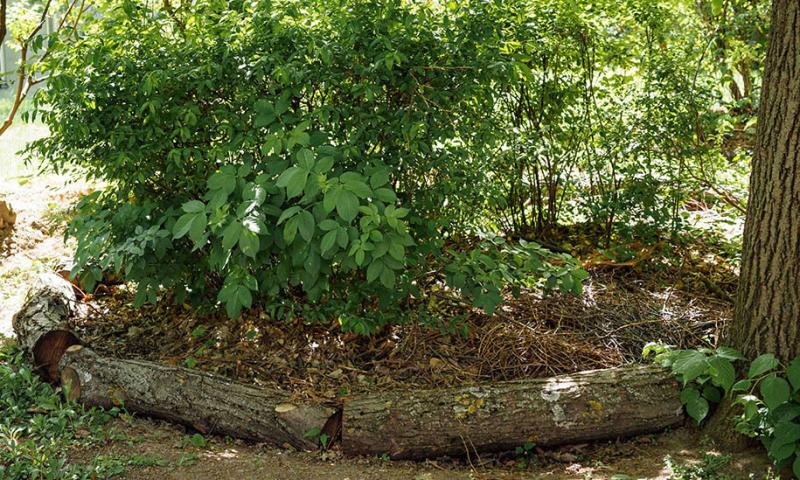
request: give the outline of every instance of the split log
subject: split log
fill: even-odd
[[[655,366],[636,366],[583,372],[555,377],[472,387],[395,392],[358,396],[346,400],[343,408],[342,445],[345,453],[352,455],[376,455],[387,454],[394,459],[416,459],[511,450],[529,441],[541,447],[623,437],[658,431],[679,423],[684,419],[677,384],[669,372]]]
[[[41,370],[50,381],[57,381],[60,376],[57,364],[68,347],[80,343],[79,339],[67,326],[69,318],[78,311],[76,296],[71,284],[56,274],[46,273],[36,277],[21,308],[12,318],[12,327],[17,337],[17,341],[21,348],[29,352],[33,358],[34,367]]]
[[[76,345],[68,348],[60,362],[61,380],[69,399],[78,401],[88,406],[112,407],[122,405],[127,410],[189,426],[203,433],[227,435],[248,440],[273,443],[282,446],[289,445],[298,449],[313,450],[318,446],[317,435],[321,432],[335,432],[338,428],[339,417],[334,407],[306,405],[292,401],[290,395],[280,391],[243,385],[224,377],[185,368],[164,365],[147,361],[123,360],[99,356],[89,348]]]

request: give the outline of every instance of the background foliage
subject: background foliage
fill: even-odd
[[[76,270],[89,287],[111,269],[138,284],[137,302],[155,301],[163,290],[204,305],[223,304],[231,317],[262,300],[271,305],[317,302],[320,316],[337,315],[345,328],[365,333],[398,317],[426,287],[445,284],[490,313],[500,303],[506,286],[578,291],[586,273],[570,255],[546,249],[565,227],[587,229],[595,241],[606,246],[635,238],[651,242],[681,233],[689,199],[741,208],[743,186],[717,174],[746,168],[765,29],[766,1],[704,2],[639,0],[592,2],[523,0],[434,3],[403,1],[207,1],[169,8],[131,0],[113,0],[85,27],[82,39],[58,49],[46,60],[53,77],[34,102],[52,134],[32,147],[58,169],[81,168],[108,187],[82,199],[68,233],[78,239]]]

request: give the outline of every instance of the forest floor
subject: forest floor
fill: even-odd
[[[595,255],[592,275],[582,296],[542,298],[531,291],[512,301],[492,318],[469,310],[463,320],[469,335],[447,333],[453,325],[409,325],[391,328],[371,338],[340,334],[334,326],[318,324],[293,329],[293,323],[276,323],[258,308],[234,322],[220,316],[200,317],[187,306],[171,306],[169,301],[134,311],[128,290],[116,286],[87,298],[92,313],[74,326],[96,350],[117,356],[149,359],[212,371],[249,382],[286,389],[301,397],[326,399],[357,390],[449,385],[536,377],[625,364],[640,360],[643,343],[650,340],[681,346],[712,345],[730,315],[735,274],[702,248],[688,247],[676,253],[682,260],[674,266],[649,259],[652,251],[640,249],[637,256],[648,269],[637,268],[638,260],[620,268]],[[627,440],[454,460],[443,459],[421,463],[385,461],[379,458],[343,458],[339,452],[301,453],[214,437],[200,437],[173,425],[123,415],[110,424],[110,440],[100,447],[72,449],[69,456],[74,463],[111,462],[121,478],[226,479],[339,478],[343,479],[572,478],[768,478],[769,461],[759,448],[731,454],[717,449],[691,424],[671,432]],[[34,274],[60,268],[70,257],[74,246],[62,240],[69,205],[91,189],[85,182],[54,175],[39,175],[17,162],[8,143],[0,147],[0,198],[7,199],[19,214],[15,230],[0,234],[0,336],[12,337],[11,321]],[[464,311],[464,306],[445,301],[429,305],[438,315]],[[35,130],[11,137],[17,145],[42,133]]]

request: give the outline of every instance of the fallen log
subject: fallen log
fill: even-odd
[[[31,354],[34,367],[42,371],[49,380],[56,381],[60,376],[58,364],[63,354],[69,346],[79,344],[79,339],[68,327],[68,320],[78,309],[75,293],[71,284],[56,274],[46,273],[36,277],[21,308],[12,318],[12,327],[16,335],[19,346]]]
[[[68,348],[60,362],[61,380],[68,398],[90,406],[110,407],[123,405],[127,410],[189,426],[203,433],[227,435],[248,440],[272,443],[281,446],[289,445],[298,449],[313,450],[317,448],[319,433],[325,433],[331,438],[338,429],[339,416],[333,407],[296,403],[284,392],[244,385],[220,376],[180,367],[169,366],[147,361],[124,360],[99,356],[89,348],[76,345]]]
[[[417,459],[511,450],[530,441],[540,447],[617,438],[658,431],[682,422],[683,418],[678,386],[670,373],[656,366],[635,366],[583,372],[549,378],[471,387],[379,393],[353,397],[345,401],[343,408],[342,445],[345,453],[351,455],[388,455],[394,459]]]

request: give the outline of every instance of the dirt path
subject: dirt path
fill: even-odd
[[[701,464],[704,452],[719,458],[720,452],[699,446],[705,442],[694,429],[685,428],[659,435],[640,437],[629,441],[576,446],[542,452],[532,456],[528,466],[520,464],[521,457],[511,456],[420,462],[391,462],[376,458],[344,458],[337,452],[312,453],[294,452],[208,436],[206,445],[201,448],[191,446],[190,437],[173,425],[135,418],[127,422],[117,421],[114,426],[128,438],[94,451],[76,452],[76,459],[85,459],[100,454],[110,458],[128,458],[129,463],[123,478],[135,480],[160,479],[187,480],[262,480],[331,479],[370,480],[531,479],[607,479],[624,480],[637,478],[660,479],[673,478],[668,458],[681,465]],[[752,473],[756,479],[764,478],[769,467],[764,455],[758,449],[731,455],[726,465],[715,473],[728,475],[730,479],[747,478]]]

